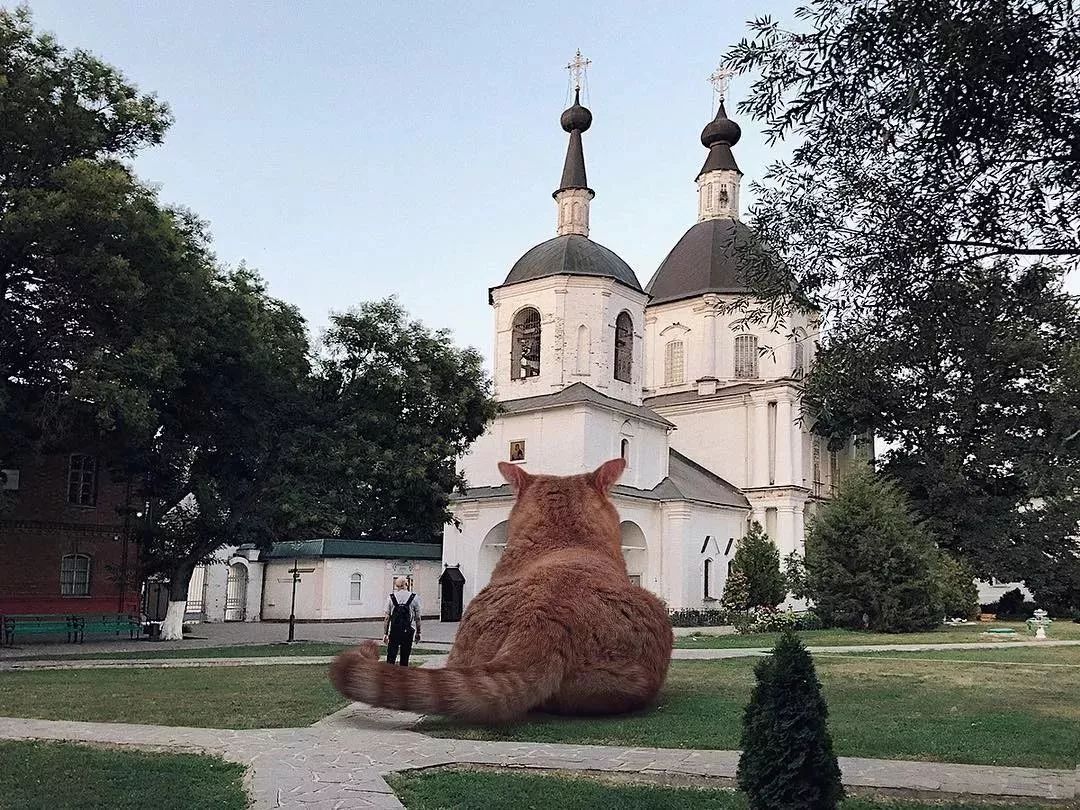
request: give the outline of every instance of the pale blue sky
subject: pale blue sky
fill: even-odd
[[[726,48],[745,34],[745,20],[766,13],[789,20],[794,0],[712,0],[693,2],[406,3],[402,2],[170,2],[31,0],[38,27],[54,32],[64,45],[83,47],[113,64],[142,89],[155,92],[170,104],[177,120],[162,146],[144,152],[135,163],[140,177],[159,185],[164,201],[185,205],[209,221],[218,257],[232,264],[244,259],[267,279],[272,293],[299,306],[317,335],[329,312],[394,293],[413,315],[433,327],[450,327],[458,341],[491,352],[492,322],[485,295],[527,248],[554,235],[556,187],[567,142],[557,120],[567,103],[566,63],[578,47],[592,61],[587,83],[594,124],[584,138],[589,180],[597,195],[592,208],[591,237],[623,256],[644,284],[696,215],[695,175],[706,154],[697,137],[711,116],[712,92],[706,80]],[[760,176],[771,155],[755,126],[740,118],[744,135],[735,152],[747,181]],[[737,78],[729,95],[735,102],[745,95],[747,81]]]

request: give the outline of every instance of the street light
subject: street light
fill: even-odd
[[[300,569],[298,565],[298,558],[294,558],[294,567],[288,571],[292,576],[292,589],[288,641],[290,643],[295,641],[295,612],[296,586],[300,579],[300,573],[311,573],[315,571],[314,567]]]

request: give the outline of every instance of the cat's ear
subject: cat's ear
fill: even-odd
[[[626,460],[622,458],[616,458],[606,462],[590,474],[591,483],[602,493],[607,494],[622,475],[626,467]]]
[[[499,462],[498,467],[500,473],[509,484],[516,494],[520,495],[526,488],[533,478],[524,468],[519,465],[506,462]]]

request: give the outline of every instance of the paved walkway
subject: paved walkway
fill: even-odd
[[[48,659],[22,660],[0,660],[0,672],[51,669],[106,669],[201,667],[319,664],[329,664],[333,656],[238,656],[234,657],[190,657],[180,658],[152,657],[133,659],[74,659],[61,657]],[[878,652],[917,652],[943,650],[977,650],[1043,647],[1080,646],[1080,640],[1030,641],[891,645],[852,645],[807,648],[814,654],[852,654]],[[675,649],[672,653],[672,660],[715,660],[763,656],[769,654],[770,648],[684,649]],[[443,666],[450,644],[425,641],[421,648],[437,651],[436,655],[414,652],[415,657],[424,659],[429,666]]]
[[[248,787],[257,808],[314,808],[318,810],[353,808],[403,808],[383,778],[392,772],[451,765],[482,765],[515,768],[637,775],[649,781],[672,784],[728,784],[736,777],[738,751],[709,751],[559,744],[468,741],[433,738],[408,730],[417,717],[408,713],[374,710],[355,704],[309,728],[244,731],[0,718],[0,740],[52,739],[160,750],[210,753],[248,766]],[[843,782],[850,787],[888,791],[915,791],[949,796],[968,795],[1010,799],[1075,800],[1080,771],[1011,768],[840,757]]]

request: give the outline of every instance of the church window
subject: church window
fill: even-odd
[[[804,375],[805,369],[805,348],[804,337],[800,332],[796,332],[793,347],[793,377],[800,378]]]
[[[516,313],[513,323],[511,379],[522,379],[539,376],[540,372],[541,340],[541,321],[539,312],[535,308],[527,307]]]
[[[830,457],[829,461],[830,471],[830,487],[834,494],[840,482],[839,457],[837,451],[830,451]]]
[[[70,554],[62,557],[60,577],[60,591],[62,596],[89,596],[90,556],[83,554]]]
[[[665,357],[664,384],[668,386],[681,385],[684,381],[684,367],[685,361],[683,340],[672,340],[667,343],[665,349]]]
[[[356,603],[361,601],[362,583],[362,574],[358,573],[352,573],[350,580],[350,601]]]
[[[620,313],[616,321],[615,332],[614,363],[614,376],[617,381],[631,382],[633,345],[633,324],[630,314],[624,311]]]
[[[821,451],[819,442],[816,437],[811,437],[812,451],[812,477],[816,494],[820,494],[820,490],[822,482],[821,473]]]
[[[707,558],[704,562],[703,593],[704,599],[709,600],[713,598],[712,593],[712,567],[713,561]]]
[[[623,438],[620,444],[620,457],[627,461],[627,466],[629,466],[629,457],[630,443],[629,439]]]
[[[758,340],[756,336],[750,335],[740,335],[735,338],[735,378],[752,379],[758,377]]]
[[[95,456],[86,454],[72,454],[69,459],[68,482],[68,503],[80,506],[94,506],[96,502],[96,483],[97,461]]]

